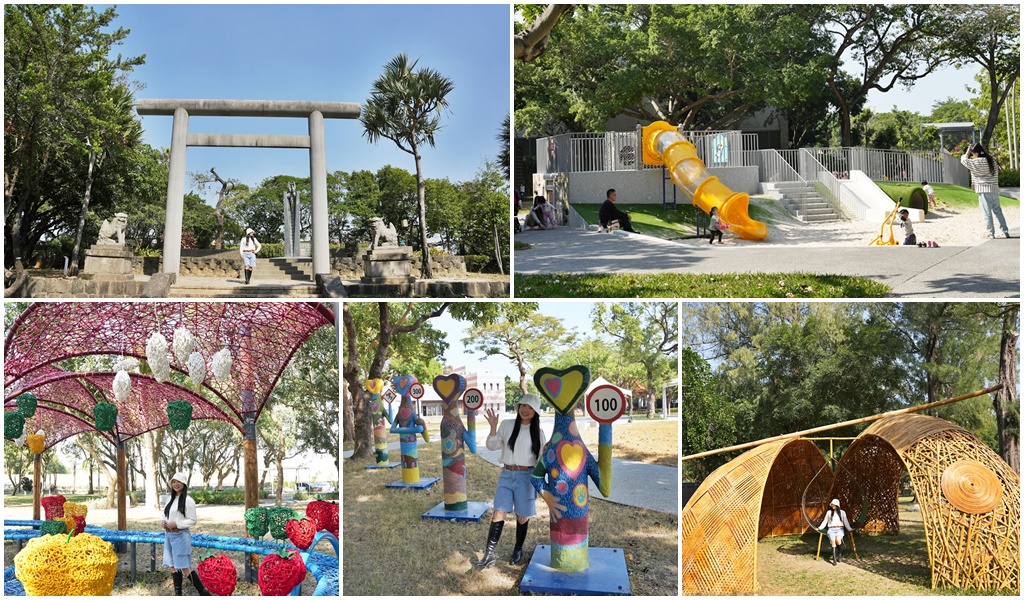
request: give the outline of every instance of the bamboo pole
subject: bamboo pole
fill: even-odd
[[[776,436],[755,441],[691,455],[680,458],[682,462],[733,451],[743,450],[767,443],[791,438],[802,437],[807,435],[882,419],[887,417],[918,412],[950,404],[994,392],[1003,388],[1002,383],[985,389],[919,406],[896,410],[834,424],[822,426],[792,433]]]
[[[41,516],[42,478],[42,471],[41,454],[34,454],[33,467],[33,520],[40,520]]]

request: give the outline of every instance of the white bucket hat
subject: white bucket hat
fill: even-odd
[[[171,481],[178,481],[183,484],[188,485],[189,473],[182,471],[176,473],[171,477]]]
[[[840,506],[840,502],[838,499],[834,499],[830,502],[830,506],[834,505],[834,506],[838,507]]]
[[[541,405],[539,395],[528,393],[523,395],[521,399],[517,403],[517,409],[519,404],[525,404],[531,407],[535,412],[539,414]]]
[[[247,234],[253,234],[254,232],[255,231],[251,228],[247,228],[246,231]]]

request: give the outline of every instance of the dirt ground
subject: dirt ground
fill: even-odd
[[[629,422],[623,417],[613,425],[613,453],[615,458],[678,468],[680,422],[676,420],[640,420]],[[593,427],[580,432],[588,447],[597,448],[599,428]]]
[[[129,584],[130,562],[128,551],[119,556],[118,574],[112,592],[112,596],[162,596],[173,595],[173,588],[168,569],[162,566],[162,545],[155,547],[157,568],[155,573],[149,573],[150,544],[140,544],[137,549],[137,580],[134,586]],[[240,506],[198,505],[197,510],[198,524],[190,530],[194,533],[226,536],[245,537],[244,508]],[[160,514],[157,510],[144,507],[132,507],[127,510],[127,530],[138,530],[159,531]],[[258,585],[244,582],[244,570],[243,553],[228,551],[238,573],[238,581],[234,595],[259,596]],[[86,520],[88,524],[116,530],[117,518],[117,509],[90,508]],[[4,519],[32,519],[32,508],[4,506]],[[11,565],[17,550],[16,542],[4,542],[4,567]],[[308,573],[302,585],[302,595],[310,595],[316,587],[316,578]],[[197,564],[201,555],[209,551],[204,548],[194,548],[192,558],[193,567]],[[305,514],[305,505],[309,502],[285,502],[301,514]],[[330,555],[335,554],[332,546],[322,542],[315,550]],[[198,595],[187,581],[184,586],[185,595]]]

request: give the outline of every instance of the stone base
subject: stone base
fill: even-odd
[[[492,506],[492,502],[479,502],[469,501],[466,509],[459,511],[447,511],[443,501],[422,515],[420,519],[431,520],[437,520],[463,522],[479,522],[483,516]]]
[[[120,245],[96,244],[85,251],[85,264],[79,275],[81,279],[97,281],[133,281],[132,268],[134,253]]]
[[[408,247],[386,247],[369,250],[362,255],[364,274],[360,281],[369,284],[402,284],[415,282],[415,278],[411,275],[412,269],[412,250]]]

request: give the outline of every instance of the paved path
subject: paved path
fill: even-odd
[[[514,265],[516,274],[575,273],[683,273],[808,272],[822,274],[863,276],[892,287],[891,297],[1020,297],[1020,229],[1011,230],[1011,239],[999,238],[985,241],[973,246],[923,249],[915,247],[809,247],[757,245],[730,247],[704,245],[696,247],[649,236],[616,232],[612,235],[577,229],[564,228],[555,232],[527,231],[516,235],[516,240],[533,244],[533,249],[515,252]]]
[[[612,458],[612,489],[609,498],[604,498],[594,484],[590,482],[590,492],[593,497],[625,505],[639,507],[674,514],[678,514],[679,484],[679,476],[677,468]],[[492,464],[498,465],[499,451],[488,451],[485,446],[487,427],[486,421],[478,421],[478,432],[479,436],[477,448],[479,456]],[[553,418],[543,418],[541,424],[546,436],[550,438],[554,423]],[[577,424],[582,429],[590,425],[597,426],[591,419],[577,417]],[[389,454],[391,450],[398,451],[399,442],[389,442]],[[353,451],[345,451],[342,456],[349,458]]]

